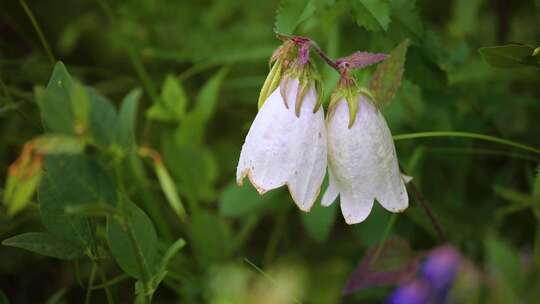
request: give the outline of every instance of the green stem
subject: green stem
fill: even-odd
[[[46,39],[41,28],[36,20],[34,15],[27,4],[25,0],[19,0],[19,2],[25,12],[30,20],[35,30],[36,31],[48,57],[52,64],[53,64],[57,61],[56,60]]]
[[[97,267],[96,263],[92,263],[92,267],[89,280],[88,283],[87,289],[86,291],[85,304],[89,304],[91,300],[91,296],[93,289],[93,285],[95,278]]]
[[[105,271],[104,271],[102,266],[100,262],[99,261],[99,257],[97,262],[96,262],[98,267],[101,280],[106,295],[107,301],[110,304],[114,304],[114,299],[108,285],[106,285],[107,281],[108,281],[106,275]],[[94,286],[92,289],[96,289]]]
[[[372,259],[370,262],[371,265],[375,264],[381,253],[385,243],[396,221],[398,215],[397,213],[393,213],[390,218],[383,234],[383,236],[377,247]]]
[[[146,263],[140,245],[137,240],[130,224],[128,223],[124,223],[126,229],[132,246],[132,248],[135,254],[137,264],[142,277],[145,295],[144,297],[146,303],[151,303],[151,298],[148,292],[150,289],[149,285],[150,277]]]
[[[112,286],[118,283],[130,278],[129,275],[125,274],[121,274],[107,281],[101,283],[103,284],[96,285],[92,288],[95,290],[101,289]]]
[[[393,139],[396,141],[400,140],[422,138],[437,137],[455,137],[468,138],[482,140],[501,144],[524,150],[538,154],[540,154],[540,149],[516,142],[492,136],[481,134],[466,132],[442,131],[435,131],[431,132],[423,132],[403,134],[393,136]]]

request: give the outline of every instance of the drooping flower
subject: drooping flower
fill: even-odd
[[[263,87],[259,101],[259,111],[247,135],[241,152],[237,170],[237,183],[241,186],[246,175],[260,194],[287,185],[294,201],[302,211],[309,211],[317,197],[325,174],[327,156],[326,133],[323,109],[320,105],[320,94],[315,84],[315,75],[307,54],[306,39],[286,42],[273,56],[276,61]]]
[[[393,140],[390,131],[384,118],[373,102],[373,97],[365,90],[358,90],[352,80],[343,78],[342,85],[332,99],[327,119],[329,176],[329,185],[322,199],[322,205],[329,206],[339,195],[341,209],[346,222],[350,224],[360,223],[366,219],[372,208],[375,199],[385,208],[392,212],[401,212],[408,207],[408,197],[405,185],[407,178],[403,178],[400,172]]]

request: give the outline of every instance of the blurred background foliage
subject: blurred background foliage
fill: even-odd
[[[65,195],[82,204],[85,186],[69,184],[72,174],[102,190],[115,183],[147,214],[155,227],[161,253],[176,239],[184,238],[188,245],[169,262],[167,275],[154,296],[155,303],[372,303],[385,298],[391,288],[369,288],[343,298],[340,291],[368,248],[382,240],[387,229],[390,237],[405,238],[418,253],[440,244],[435,231],[416,201],[388,227],[391,215],[377,206],[363,224],[346,226],[337,207],[316,207],[309,215],[298,211],[285,191],[278,190],[259,197],[249,184],[238,188],[233,179],[243,139],[257,110],[256,99],[268,70],[268,59],[279,43],[272,31],[277,14],[277,30],[312,37],[333,59],[360,50],[389,53],[401,40],[410,39],[403,83],[393,103],[383,110],[393,134],[433,131],[464,131],[492,135],[540,148],[540,95],[538,70],[531,67],[500,69],[489,66],[477,51],[479,47],[518,43],[537,47],[540,40],[540,1],[478,0],[430,1],[387,0],[237,1],[110,0],[46,1],[2,1],[0,5],[0,180],[6,180],[9,165],[17,159],[24,144],[46,131],[61,131],[62,107],[48,114],[39,108],[56,60],[62,61],[73,78],[87,85],[72,109],[74,114],[90,111],[89,123],[98,145],[106,147],[107,157],[98,158],[96,151],[86,149],[86,160],[67,155],[54,166],[56,156],[46,157],[46,175],[74,191]],[[493,143],[453,138],[427,138],[395,141],[401,164],[428,200],[450,243],[471,261],[462,280],[456,283],[458,303],[533,303],[540,295],[540,226],[534,212],[540,211],[540,180],[536,178],[540,156]],[[89,280],[92,263],[57,260],[5,246],[0,249],[0,288],[13,303],[56,302],[80,303],[86,292],[80,284]],[[48,200],[47,191],[42,188],[26,209],[9,216],[5,205],[0,216],[0,236],[3,240],[23,232],[64,229],[40,220],[40,205]],[[118,302],[131,301],[135,282],[121,273],[126,266],[105,258],[105,273],[118,279],[112,291]],[[339,75],[316,59],[328,96]],[[88,98],[101,109],[85,110],[79,98]],[[360,82],[366,85],[373,68],[356,73]],[[43,35],[41,39],[23,6],[29,7]],[[125,153],[134,145],[150,148],[144,153]],[[95,302],[105,302],[105,294],[99,289],[92,295]],[[123,237],[98,227],[97,236]],[[115,166],[117,155],[126,155],[128,165]],[[182,207],[186,207],[189,221],[182,222]],[[113,255],[124,247],[110,244]],[[129,129],[130,119],[137,119],[133,130]],[[157,243],[150,232],[148,242]]]

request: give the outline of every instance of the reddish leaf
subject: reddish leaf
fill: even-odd
[[[411,279],[416,273],[419,261],[419,257],[415,257],[407,241],[400,239],[391,239],[382,244],[383,247],[379,249],[380,243],[370,248],[356,269],[349,278],[348,282],[342,292],[347,295],[361,289],[385,286],[397,284]]]

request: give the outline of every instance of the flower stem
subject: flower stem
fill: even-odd
[[[99,272],[102,283],[103,284],[107,283],[107,277],[105,271],[104,271],[101,263],[98,258],[98,261],[96,262]],[[114,304],[114,299],[108,285],[104,285],[103,288],[104,288],[108,304]],[[92,289],[97,289],[94,287],[92,287]]]
[[[540,149],[516,142],[492,136],[482,134],[467,132],[441,131],[435,131],[431,132],[423,132],[394,135],[393,138],[395,141],[400,140],[421,138],[438,137],[456,137],[476,139],[481,140],[498,143],[504,145],[524,150],[538,154],[540,154]]]
[[[96,263],[92,263],[92,266],[90,276],[88,283],[87,289],[86,291],[85,304],[87,304],[91,303],[91,296],[93,289],[93,285],[95,278],[97,267]]]
[[[422,193],[417,188],[413,181],[410,181],[407,186],[410,189],[416,200],[420,205],[430,220],[436,232],[440,242],[442,243],[446,241],[446,237],[440,225],[427,201],[424,197]]]

